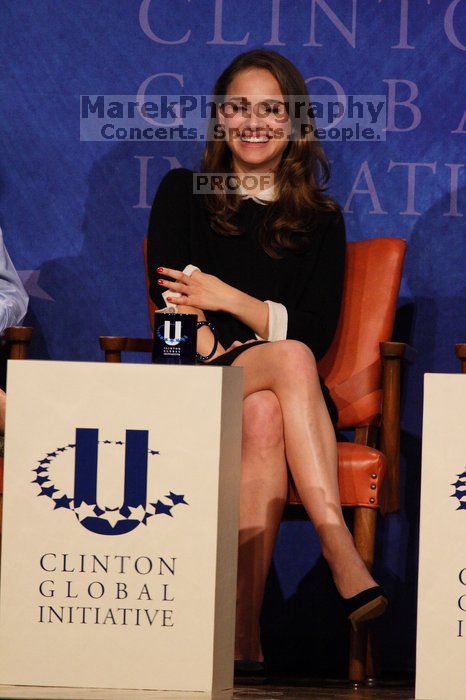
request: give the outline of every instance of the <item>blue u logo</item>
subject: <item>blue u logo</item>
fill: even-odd
[[[89,516],[79,518],[82,525],[93,533],[104,535],[120,535],[130,532],[140,524],[140,520],[131,518],[132,509],[146,508],[147,494],[148,430],[126,430],[124,485],[124,498],[122,507],[117,509],[119,518],[113,525],[103,518],[98,517],[102,512],[97,505],[98,442],[98,429],[92,428],[76,428],[76,435],[75,472],[74,487],[74,510],[79,512],[80,508],[89,508]]]

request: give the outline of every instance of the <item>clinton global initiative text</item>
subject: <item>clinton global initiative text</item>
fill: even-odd
[[[82,606],[59,606],[39,605],[39,612],[38,623],[81,624],[150,626],[157,625],[161,627],[174,627],[173,610],[167,609],[127,608],[122,607],[114,608],[106,608]]]
[[[46,624],[69,624],[149,627],[156,626],[169,628],[174,626],[174,606],[175,594],[172,587],[176,579],[175,572],[176,557],[87,554],[73,555],[48,552],[39,557],[41,579],[38,583],[38,592],[41,597],[38,607],[36,622]],[[164,607],[158,607],[162,602]]]

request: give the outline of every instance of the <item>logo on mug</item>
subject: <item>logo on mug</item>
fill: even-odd
[[[179,504],[188,505],[183,495],[171,491],[160,498],[152,497],[155,468],[155,458],[159,455],[159,451],[148,448],[148,430],[126,430],[126,440],[99,440],[99,430],[95,428],[76,428],[76,442],[55,449],[39,460],[33,471],[36,475],[32,483],[39,488],[38,497],[45,496],[53,502],[55,510],[63,508],[73,511],[79,523],[91,532],[102,535],[120,535],[130,532],[141,524],[147,525],[150,518],[160,515],[173,516],[172,509]]]
[[[173,346],[179,345],[181,342],[185,342],[189,336],[187,335],[182,335],[182,326],[181,321],[175,321],[174,326],[174,337],[171,336],[171,324],[170,320],[165,320],[164,323],[157,327],[157,330],[156,330],[158,338],[168,345]]]
[[[193,364],[210,360],[215,353],[218,345],[218,334],[214,325],[207,321],[198,321],[197,314],[181,313],[170,313],[161,323],[160,314],[164,312],[156,310],[154,314],[154,337],[152,359],[153,363]],[[202,355],[197,352],[197,341],[198,329],[205,326],[209,327],[213,337],[213,347],[208,355]]]

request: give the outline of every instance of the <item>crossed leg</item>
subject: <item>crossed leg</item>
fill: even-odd
[[[261,390],[248,395],[243,402],[243,419],[240,500],[237,601],[236,614],[235,659],[263,660],[260,638],[260,627],[259,623],[265,585],[272,558],[275,542],[287,495],[288,481],[283,432],[283,422],[280,405],[276,396],[271,390]]]
[[[306,344],[292,340],[283,340],[250,347],[236,358],[232,364],[243,366],[244,425],[241,487],[236,658],[262,659],[259,636],[259,617],[263,591],[286,495],[286,462],[289,467],[302,501],[319,537],[323,554],[331,569],[337,590],[345,597],[350,597],[364,589],[376,584],[355,548],[353,538],[344,521],[339,497],[336,442],[334,431],[321,390],[314,356]],[[271,427],[255,446],[252,439],[260,430],[259,425],[264,417]],[[262,408],[251,417],[259,401]],[[272,432],[275,436],[267,446],[266,441],[271,438]]]

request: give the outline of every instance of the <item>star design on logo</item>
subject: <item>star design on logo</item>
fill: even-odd
[[[40,466],[35,469],[33,469],[34,472],[38,474],[42,473],[42,474],[47,472],[48,468],[46,467]]]
[[[95,512],[95,508],[96,504],[89,504],[84,501],[83,500],[78,508],[75,507],[74,510],[80,522],[81,521],[88,517],[96,517]]]
[[[141,505],[137,507],[133,507],[129,506],[130,515],[129,518],[135,520],[139,520],[139,523],[143,521],[146,515],[146,509]]]
[[[462,486],[465,490],[466,488],[466,482],[459,480],[458,479],[455,483],[451,484],[457,488],[461,487]]]
[[[42,487],[39,496],[47,496],[52,497],[53,495],[57,490],[53,485],[51,486],[46,488]]]
[[[170,515],[168,516],[173,517],[172,513],[170,511],[174,507],[163,503],[163,502],[159,500],[155,503],[150,504],[154,507],[155,516],[156,515],[163,514]]]
[[[145,515],[142,521],[141,521],[143,525],[147,526],[148,519],[154,516],[156,514],[154,513],[150,513],[146,511]]]
[[[178,495],[170,491],[169,495],[165,496],[165,498],[167,498],[171,500],[174,506],[178,504],[184,504],[189,505],[185,500],[184,495]]]
[[[449,496],[455,498],[459,501],[459,505],[456,510],[466,509],[466,469],[463,473],[457,474],[458,479],[454,483],[450,484],[455,487],[455,492]]]
[[[107,509],[107,507],[105,511],[101,518],[101,519],[106,520],[110,524],[113,529],[119,521],[124,519],[121,514],[119,508],[113,509]]]
[[[68,498],[65,494],[63,496],[54,499],[55,505],[54,510],[61,508],[69,509],[71,508],[70,504],[73,503],[73,499]]]
[[[44,483],[51,480],[49,476],[40,476],[38,475],[33,481],[32,483],[38,483],[36,484],[41,485]]]

